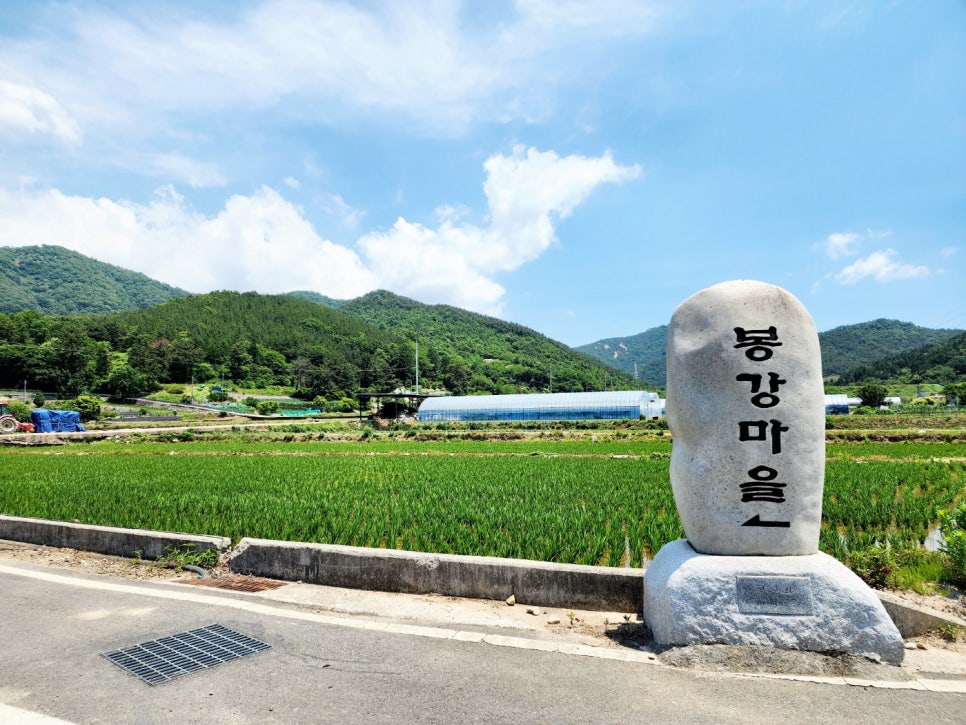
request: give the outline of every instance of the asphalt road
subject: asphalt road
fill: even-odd
[[[490,625],[460,624],[456,630],[414,625],[410,620],[393,628],[392,610],[379,619],[319,612],[318,608],[285,604],[250,595],[204,590],[183,585],[142,583],[2,561],[0,569],[0,722],[27,722],[31,713],[77,723],[573,722],[686,722],[690,723],[767,722],[966,722],[966,694],[838,686],[795,681],[693,673],[639,661],[624,661],[529,648],[517,632],[515,646],[496,646],[485,634],[509,634]],[[113,664],[102,653],[217,623],[272,645],[270,650],[151,687]]]

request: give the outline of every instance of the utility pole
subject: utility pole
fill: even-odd
[[[551,369],[547,372],[549,372],[549,392],[552,393],[552,369]]]
[[[419,368],[418,345],[418,340],[415,344],[415,351],[416,355],[415,364],[415,391],[418,396],[419,392]]]

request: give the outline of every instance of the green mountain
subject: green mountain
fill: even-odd
[[[917,326],[911,323],[885,319],[879,319],[869,322],[838,327],[819,334],[822,347],[823,375],[842,375],[858,367],[870,365],[883,358],[924,348],[950,339],[964,331],[949,329],[930,329]]]
[[[185,296],[187,292],[156,281],[144,275],[92,259],[59,246],[43,245],[36,246],[0,248],[0,312],[5,313],[33,310],[49,315],[77,315],[105,313],[148,308],[177,297]]]
[[[924,383],[938,383],[945,384],[966,382],[966,333],[961,333],[943,341],[914,350],[884,357],[871,363],[854,368],[843,375],[839,382],[843,384],[873,382]]]
[[[838,327],[819,334],[822,356],[823,374],[843,376],[851,370],[872,365],[878,360],[901,353],[907,353],[948,340],[961,333],[961,330],[923,328],[910,323],[893,320],[879,319],[870,322]],[[630,337],[605,339],[575,348],[632,375],[636,366],[639,379],[653,385],[663,385],[666,377],[666,348],[667,326],[660,326]],[[943,363],[933,363],[929,368]],[[938,350],[949,352],[946,347]]]
[[[577,350],[619,369],[637,379],[650,385],[663,388],[666,383],[666,350],[668,327],[665,325],[652,328],[636,335],[620,338],[610,338],[577,347]]]
[[[632,377],[613,370],[590,357],[523,326],[446,305],[428,305],[385,291],[376,291],[344,303],[339,310],[420,344],[420,368],[429,381],[435,379],[454,392],[489,392],[493,393],[633,389],[639,386]]]

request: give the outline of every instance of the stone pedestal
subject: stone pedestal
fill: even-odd
[[[905,652],[902,637],[873,591],[849,569],[824,553],[796,556],[730,556],[698,554],[684,538],[664,546],[645,571],[643,615],[659,646],[682,646],[704,644],[757,645],[831,653],[851,653],[894,664],[900,663]]]

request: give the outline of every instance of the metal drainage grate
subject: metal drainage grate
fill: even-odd
[[[142,643],[120,650],[102,654],[110,661],[153,686],[184,675],[254,654],[271,648],[272,646],[217,624]]]
[[[286,582],[250,577],[229,575],[217,578],[201,578],[181,580],[177,582],[188,585],[254,593],[279,588]]]

